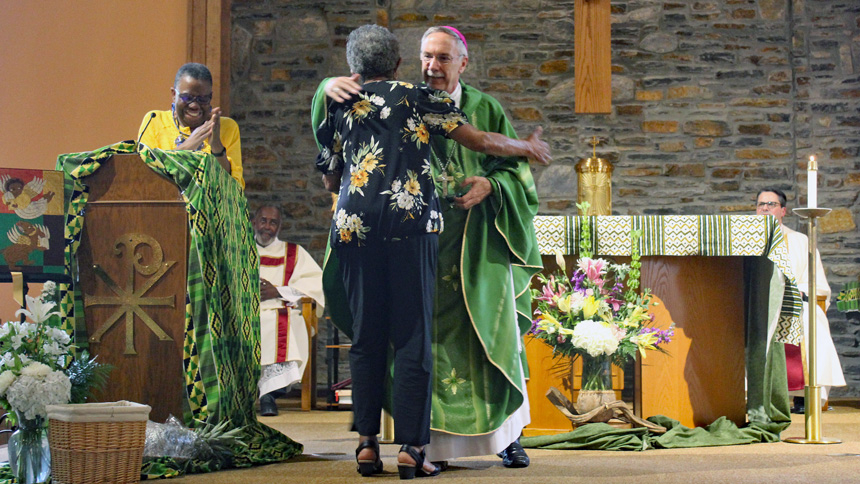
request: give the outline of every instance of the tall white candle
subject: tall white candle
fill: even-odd
[[[817,208],[817,163],[814,155],[811,155],[809,159],[808,168],[808,189],[807,187],[808,208]]]

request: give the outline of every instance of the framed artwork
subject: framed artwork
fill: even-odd
[[[60,281],[64,279],[64,208],[65,200],[63,174],[59,171],[47,170],[0,168],[0,235],[0,282],[11,282],[13,272],[21,272],[28,282]]]

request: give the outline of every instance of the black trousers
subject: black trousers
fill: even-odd
[[[352,378],[354,427],[361,435],[370,436],[379,434],[389,351],[393,351],[394,372],[392,387],[392,415],[395,422],[395,443],[417,446],[428,444],[430,437],[430,407],[432,362],[430,332],[433,311],[438,245],[438,236],[434,233],[392,242],[383,242],[361,247],[337,249],[341,273],[353,318],[354,335],[349,357]]]

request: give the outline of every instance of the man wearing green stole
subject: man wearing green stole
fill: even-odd
[[[431,413],[431,442],[426,448],[428,459],[436,461],[468,456],[498,453],[506,467],[527,467],[530,461],[518,440],[524,426],[530,422],[528,399],[525,386],[528,371],[522,337],[531,326],[530,280],[542,267],[532,220],[538,209],[537,194],[527,160],[523,158],[500,158],[471,151],[447,139],[433,137],[431,141],[433,154],[432,168],[443,207],[444,230],[440,235],[432,342],[434,371]],[[464,36],[453,27],[432,27],[423,34],[421,49],[422,71],[427,86],[448,92],[476,129],[517,137],[499,101],[458,80],[468,63],[467,45]],[[360,90],[352,78],[340,77],[323,82],[314,99],[314,114],[326,99],[322,92],[337,101],[343,101]]]

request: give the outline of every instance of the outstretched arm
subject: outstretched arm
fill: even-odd
[[[465,124],[458,127],[449,133],[449,137],[470,150],[497,156],[521,156],[530,158],[544,165],[548,165],[552,159],[548,144],[539,138],[543,131],[541,127],[536,128],[534,132],[523,140],[513,139],[501,134],[481,131],[469,124]]]

